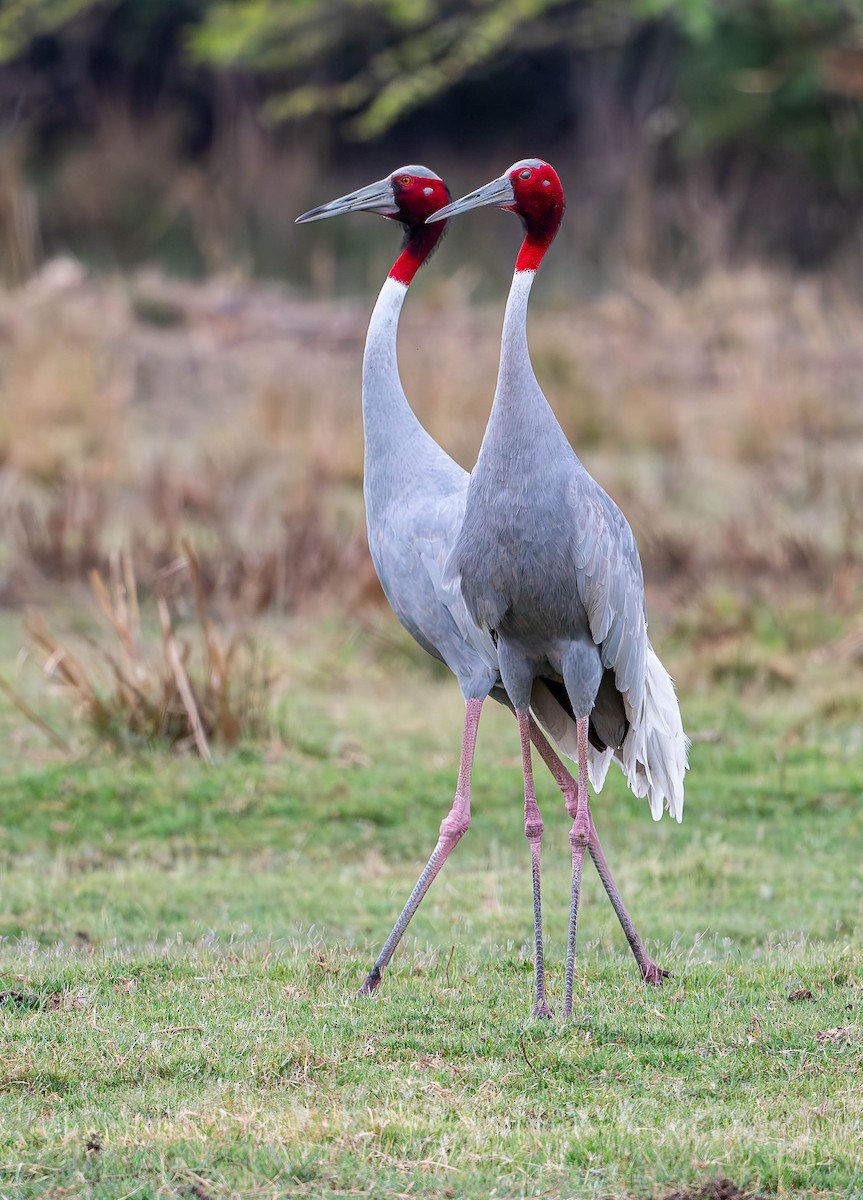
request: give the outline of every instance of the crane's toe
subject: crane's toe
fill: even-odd
[[[553,1017],[553,1011],[549,1006],[544,999],[536,1001],[532,1014],[533,1019],[542,1020],[546,1019],[551,1020]]]
[[[641,965],[641,972],[645,983],[656,987],[662,986],[665,980],[672,977],[671,972],[661,968],[650,959],[646,964]]]
[[[374,994],[380,984],[382,976],[381,972],[377,967],[373,967],[356,995],[361,996],[366,996]]]

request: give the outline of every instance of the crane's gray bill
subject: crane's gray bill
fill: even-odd
[[[311,210],[296,218],[295,223],[306,223],[357,211],[368,211],[387,216],[394,216],[399,212],[394,199],[392,184],[388,177]]]
[[[506,175],[494,180],[437,211],[428,218],[426,223],[433,223],[481,206],[499,206],[504,207],[515,203],[515,195],[511,181]]]

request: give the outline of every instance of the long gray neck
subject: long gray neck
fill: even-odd
[[[428,436],[408,404],[399,375],[397,357],[397,335],[399,319],[408,287],[388,276],[381,290],[372,314],[366,339],[363,362],[362,397],[365,444],[365,464],[367,473],[403,450],[417,439],[426,440]]]
[[[528,348],[526,323],[528,302],[536,272],[532,270],[516,270],[509,294],[503,324],[499,370],[496,391],[481,453],[495,451],[500,454],[505,447],[509,455],[538,445],[544,434],[555,437],[562,432],[535,377]]]
[[[530,358],[527,337],[527,311],[530,294],[536,275],[534,270],[516,271],[509,292],[504,318],[501,343],[501,351],[495,405],[501,402],[506,403],[507,398],[518,398],[524,391],[526,385],[537,386]]]

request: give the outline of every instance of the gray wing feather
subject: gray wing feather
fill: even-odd
[[[370,547],[377,572],[390,604],[399,620],[424,649],[443,661],[455,674],[466,697],[484,697],[498,679],[496,650],[490,637],[478,629],[471,620],[457,585],[445,584],[442,577],[448,555],[464,516],[464,487],[455,486],[447,479],[438,495],[424,494],[420,503],[389,510],[384,520],[369,529]]]
[[[617,688],[622,694],[628,718],[639,721],[643,708],[648,639],[644,605],[643,573],[633,534],[624,516],[600,486],[584,471],[568,483],[567,498],[573,516],[572,541],[577,588],[588,618],[592,638],[599,648],[603,665],[613,671]]]
[[[458,579],[450,580],[446,578],[445,569],[449,554],[449,546],[437,546],[432,554],[428,548],[422,552],[422,563],[440,602],[455,624],[461,637],[481,658],[488,668],[498,672],[497,653],[493,638],[489,632],[478,627],[471,618],[461,594]]]
[[[644,603],[643,573],[633,534],[624,516],[610,498],[585,472],[569,482],[568,500],[574,513],[574,555],[577,585],[604,667],[613,671],[616,689],[621,693],[630,726],[622,745],[613,752],[636,795],[648,797],[653,817],[659,820],[665,804],[673,817],[680,821],[683,811],[683,784],[689,743],[684,732],[672,681],[649,644]],[[608,766],[609,751],[595,764],[589,764],[601,781]]]

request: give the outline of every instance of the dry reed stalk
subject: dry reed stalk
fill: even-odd
[[[30,705],[20,694],[4,677],[0,674],[0,689],[27,719],[38,728],[57,746],[62,750],[68,753],[70,749],[69,743],[38,713]]]
[[[170,669],[176,681],[178,690],[188,716],[195,743],[202,758],[212,765],[212,757],[189,680],[184,667],[182,657],[177,647],[167,604],[162,596],[156,600],[161,625],[166,658]]]
[[[214,725],[219,735],[229,743],[236,741],[240,733],[238,717],[231,711],[230,698],[231,667],[237,648],[237,642],[232,640],[224,650],[207,610],[200,567],[197,555],[188,539],[184,539],[182,544],[193,586],[197,619],[205,647],[209,682],[216,698],[217,706]]]
[[[238,640],[224,644],[207,611],[199,564],[190,544],[186,546],[187,564],[194,592],[200,672],[192,671],[193,644],[178,637],[167,598],[159,594],[155,604],[161,635],[158,654],[147,641],[142,628],[136,575],[130,553],[112,554],[107,579],[98,572],[91,573],[91,583],[99,614],[119,645],[119,650],[91,638],[86,639],[93,653],[93,662],[79,656],[55,636],[39,613],[29,612],[24,624],[28,635],[45,656],[44,673],[59,680],[67,694],[97,733],[119,743],[128,735],[169,742],[173,746],[193,745],[202,759],[212,764],[211,739],[233,745],[252,723],[261,724],[269,688],[266,680],[254,677],[238,659]],[[49,726],[16,693],[13,698],[22,712],[50,736]],[[233,701],[234,685],[244,685],[238,708]]]
[[[47,677],[57,675],[61,681],[78,699],[93,716],[100,720],[107,718],[108,713],[94,685],[81,661],[56,639],[40,614],[32,611],[26,615],[24,623],[25,631],[31,639],[47,656],[42,670]]]

